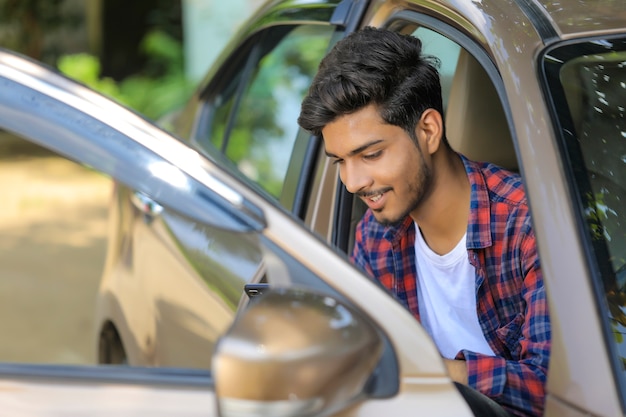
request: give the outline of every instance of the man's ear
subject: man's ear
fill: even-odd
[[[428,108],[423,112],[419,121],[416,127],[416,134],[418,139],[425,150],[432,155],[438,150],[442,142],[443,128],[443,120],[441,114],[436,110],[432,108]]]

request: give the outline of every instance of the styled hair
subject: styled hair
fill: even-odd
[[[317,73],[302,104],[298,123],[304,129],[317,136],[322,136],[321,129],[341,116],[353,113],[371,104],[376,106],[382,119],[387,123],[401,127],[416,141],[415,128],[425,109],[432,108],[436,110],[443,116],[443,110],[440,79],[436,67],[440,64],[436,58],[423,56],[421,41],[416,37],[401,34],[385,29],[366,27],[349,35],[337,43],[321,62]]]

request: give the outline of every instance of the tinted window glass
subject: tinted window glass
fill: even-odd
[[[606,324],[612,335],[609,339],[614,342],[622,365],[626,364],[626,268],[626,104],[626,40],[601,40],[562,47],[550,52],[544,62],[547,78],[561,130],[565,150],[573,172],[581,210],[581,218],[586,228],[598,269],[601,273],[601,290],[599,305],[609,307],[605,312]]]
[[[330,26],[300,26],[288,31],[283,28],[274,28],[259,36],[259,44],[247,49],[249,60],[240,68],[230,84],[214,97],[214,110],[210,130],[210,140],[214,146],[223,147],[229,160],[235,164],[237,169],[275,197],[280,196],[293,146],[298,129],[297,120],[301,102],[329,45],[334,28]]]

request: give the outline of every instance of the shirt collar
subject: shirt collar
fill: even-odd
[[[471,189],[470,206],[470,210],[467,233],[467,248],[476,249],[488,247],[492,245],[491,227],[491,209],[489,191],[479,163],[469,160],[463,155],[459,154],[463,162],[467,174]]]

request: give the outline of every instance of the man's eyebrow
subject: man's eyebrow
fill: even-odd
[[[368,148],[384,141],[383,139],[378,139],[367,143],[349,152],[348,156],[353,156],[358,154],[364,151]],[[337,158],[339,157],[325,150],[326,155],[329,157],[333,158]]]

